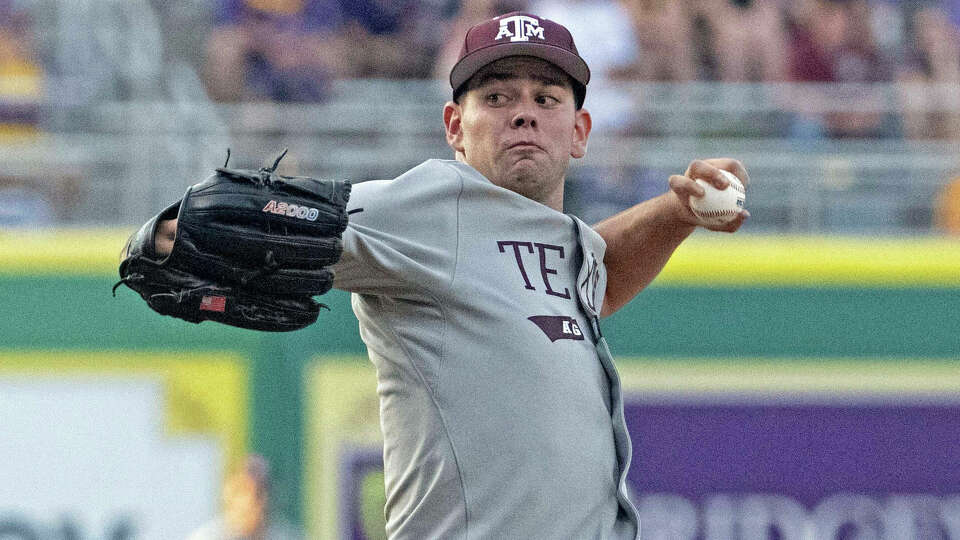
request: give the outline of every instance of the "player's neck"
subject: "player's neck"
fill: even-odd
[[[523,184],[514,184],[501,186],[526,198],[544,205],[558,212],[563,212],[564,179],[555,188],[550,191],[545,193],[539,192],[531,192],[524,190]]]
[[[524,197],[544,205],[559,212],[563,212],[563,202],[565,178],[561,178],[560,182],[554,185],[553,189],[545,192],[540,190],[535,191],[524,189],[524,183],[508,183],[504,185],[492,178],[490,178],[483,174],[480,169],[469,163],[464,154],[460,152],[455,152],[455,160],[471,167],[493,184],[514,192]]]

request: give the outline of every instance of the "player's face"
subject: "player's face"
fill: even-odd
[[[473,167],[495,184],[562,211],[564,177],[571,157],[578,158],[584,156],[591,125],[589,114],[584,110],[577,110],[572,87],[566,75],[550,63],[533,57],[507,57],[482,68],[471,80],[469,89],[462,96],[459,104],[448,102],[444,111],[447,141],[456,152],[457,158]]]

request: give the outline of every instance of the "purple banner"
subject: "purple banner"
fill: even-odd
[[[647,537],[705,539],[721,538],[912,539],[960,539],[960,404],[925,405],[881,404],[772,404],[642,403],[633,401],[625,409],[634,448],[634,460],[628,476]]]
[[[636,456],[628,478],[638,492],[670,492],[694,499],[713,492],[768,492],[786,495],[811,508],[831,493],[848,492],[871,494],[918,492],[940,495],[960,493],[960,406],[736,405],[648,405],[632,403],[625,408]]]
[[[634,459],[628,478],[642,521],[643,539],[733,540],[738,539],[787,540],[960,540],[960,403],[906,404],[893,402],[800,404],[762,402],[748,403],[709,403],[701,400],[645,402],[634,399],[627,402],[625,411],[634,447]],[[378,521],[362,514],[362,508],[378,508],[378,502],[360,500],[363,479],[382,470],[379,448],[344,453],[342,519],[344,537],[359,540],[369,538],[363,530]]]

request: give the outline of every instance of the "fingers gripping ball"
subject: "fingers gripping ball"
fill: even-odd
[[[221,167],[208,179],[189,188],[183,199],[164,210],[133,235],[124,250],[120,267],[121,282],[139,293],[151,308],[160,313],[196,323],[209,320],[244,328],[268,331],[296,330],[315,322],[321,305],[311,297],[326,293],[333,284],[333,272],[328,268],[340,258],[342,247],[341,238],[347,224],[346,206],[351,190],[350,184],[344,181],[282,176],[274,174],[279,158],[273,167],[253,171]],[[160,221],[177,219],[176,237],[169,255],[159,256],[155,249],[155,237]]]
[[[741,181],[734,175],[724,170],[720,171],[729,182],[729,186],[725,190],[720,190],[704,180],[696,179],[696,183],[704,189],[705,193],[703,197],[690,197],[690,205],[693,213],[706,224],[712,226],[721,226],[735,219],[744,207],[745,199],[745,188]]]

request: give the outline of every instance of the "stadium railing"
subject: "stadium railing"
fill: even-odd
[[[605,175],[654,178],[652,192],[663,189],[668,174],[681,171],[694,157],[733,156],[743,160],[752,176],[747,203],[753,215],[749,229],[756,232],[925,234],[931,230],[931,210],[937,193],[960,169],[957,139],[908,139],[903,136],[902,113],[910,107],[903,96],[919,92],[953,95],[939,87],[894,85],[686,84],[609,84],[593,89],[586,106],[594,113],[595,125],[587,157],[572,164],[571,185],[582,176],[603,179]],[[444,141],[440,109],[449,92],[440,81],[337,81],[329,101],[311,105],[265,103],[213,104],[189,90],[165,100],[113,102],[65,106],[45,105],[43,135],[24,142],[0,142],[0,166],[5,176],[49,183],[68,173],[75,183],[71,197],[56,202],[71,206],[56,213],[56,225],[130,225],[143,221],[222,163],[229,146],[234,154],[230,165],[259,168],[284,148],[291,148],[283,173],[359,180],[389,178],[427,158],[452,156]],[[874,122],[866,134],[830,133],[829,122],[843,114],[849,123]],[[926,106],[929,113],[960,114],[960,106],[947,99]],[[574,209],[589,214],[593,211],[589,195],[572,188]],[[611,186],[610,190],[636,191],[630,186]],[[630,195],[614,199],[625,205]]]

